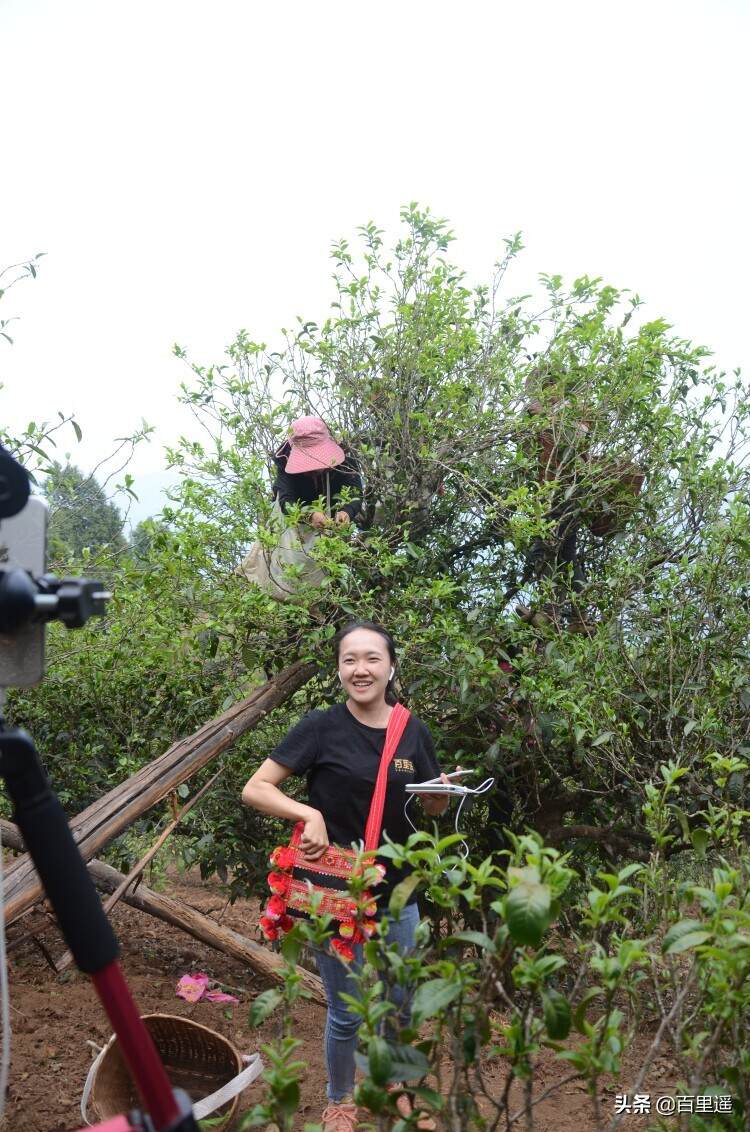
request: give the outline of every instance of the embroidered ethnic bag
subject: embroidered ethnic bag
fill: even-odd
[[[354,957],[351,945],[371,936],[375,930],[377,906],[369,891],[365,892],[359,912],[357,904],[346,890],[346,880],[354,874],[358,854],[352,850],[330,845],[316,861],[308,861],[299,847],[305,822],[297,822],[288,846],[279,846],[271,853],[270,862],[274,869],[267,877],[271,895],[259,924],[267,939],[274,940],[293,926],[294,920],[290,913],[312,913],[312,894],[320,898],[318,912],[330,915],[339,922],[339,935],[330,944],[342,959],[349,961]],[[365,831],[364,846],[367,865],[373,865],[383,879],[385,867],[374,863],[374,854],[380,839],[389,767],[410,717],[410,711],[397,703],[393,708],[389,721]]]

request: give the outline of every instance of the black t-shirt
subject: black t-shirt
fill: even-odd
[[[343,703],[327,709],[310,712],[290,731],[269,757],[299,775],[306,774],[309,804],[322,812],[330,842],[346,847],[363,839],[386,733],[386,728],[374,728],[360,722]],[[382,828],[394,842],[404,843],[413,831],[404,813],[404,806],[410,796],[403,785],[437,777],[440,773],[430,732],[420,720],[411,715],[389,768]],[[406,870],[396,868],[391,861],[384,860],[387,870],[385,881],[375,889],[380,907],[386,906],[391,890],[406,874]],[[415,822],[414,812],[420,803],[412,800],[409,809]]]

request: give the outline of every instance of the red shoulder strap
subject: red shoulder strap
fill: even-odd
[[[388,723],[383,750],[365,831],[364,847],[365,851],[373,851],[378,847],[381,832],[386,791],[387,777],[389,767],[411,715],[410,711],[400,704],[395,704]]]

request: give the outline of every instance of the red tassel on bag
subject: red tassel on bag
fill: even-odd
[[[295,867],[306,873],[347,880],[362,868],[354,851],[330,845],[316,862],[307,861],[299,846],[305,823],[300,822],[295,825],[289,845],[275,847],[270,856],[270,863],[275,871],[268,874],[268,884],[272,893],[260,922],[260,929],[268,940],[276,941],[281,933],[289,931],[295,922],[286,909],[308,914],[312,912],[312,893],[319,899],[318,911],[339,921],[339,937],[331,940],[331,946],[343,961],[350,962],[354,959],[353,945],[370,938],[377,930],[376,914],[377,906],[369,890],[363,894],[360,909],[347,891],[318,885],[308,879],[303,880],[293,877]],[[380,872],[380,881],[385,875],[384,865],[374,862],[374,855],[379,843],[387,784],[388,769],[410,717],[410,711],[397,703],[391,713],[365,831],[364,851],[367,856],[365,864]]]
[[[289,876],[279,872],[268,873],[267,882],[272,894],[283,896],[287,896],[289,889]]]

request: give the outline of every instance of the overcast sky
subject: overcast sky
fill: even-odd
[[[315,2],[214,0],[0,0],[0,67],[3,171],[0,183],[0,267],[45,250],[38,280],[15,288],[2,303],[2,316],[19,315],[13,348],[0,344],[0,412],[12,426],[74,409],[85,433],[83,446],[69,445],[74,461],[89,467],[144,417],[158,428],[157,439],[134,463],[145,511],[155,511],[164,447],[182,427],[174,396],[187,371],[170,353],[176,340],[202,361],[217,361],[240,327],[266,342],[298,315],[321,318],[330,297],[329,243],[370,218],[395,232],[400,205],[414,199],[449,218],[459,237],[453,255],[475,282],[486,278],[507,234],[522,229],[527,249],[511,287],[518,292],[540,271],[595,275],[637,291],[684,335],[710,345],[725,367],[748,364],[748,345],[748,68],[750,5],[746,0],[588,2],[584,0]]]

